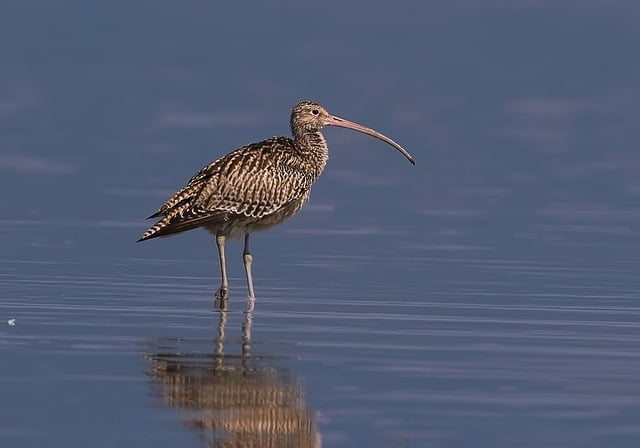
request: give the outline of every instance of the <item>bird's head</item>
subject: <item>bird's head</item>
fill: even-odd
[[[317,103],[312,101],[302,101],[293,108],[291,115],[291,130],[295,139],[309,132],[317,132],[325,126],[336,126],[351,129],[372,136],[389,144],[395,148],[405,156],[415,166],[415,162],[410,154],[396,142],[382,134],[374,130],[364,126],[336,116],[331,115],[324,107]]]
[[[291,115],[291,128],[294,136],[300,133],[311,132],[319,130],[330,122],[331,116],[324,107],[317,103],[310,101],[302,101],[293,108]]]

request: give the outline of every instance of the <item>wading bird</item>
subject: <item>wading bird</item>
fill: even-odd
[[[320,130],[325,126],[337,126],[361,132],[379,139],[393,146],[415,165],[412,156],[397,143],[379,132],[356,123],[331,115],[319,103],[304,101],[297,104],[291,112],[290,123],[293,138],[275,137],[239,148],[206,166],[193,176],[186,186],[173,195],[160,209],[148,218],[159,218],[158,222],[149,228],[138,241],[175,234],[200,227],[204,228],[216,236],[221,273],[221,285],[216,294],[216,302],[228,299],[229,288],[225,258],[225,238],[244,237],[243,259],[248,286],[248,297],[255,298],[252,277],[252,256],[249,250],[249,237],[253,232],[265,230],[278,224],[297,213],[309,198],[312,185],[321,174],[328,159],[328,146]]]

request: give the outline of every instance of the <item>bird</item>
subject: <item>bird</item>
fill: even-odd
[[[241,147],[223,156],[204,167],[193,176],[186,185],[172,196],[153,214],[146,219],[158,218],[157,222],[145,231],[138,242],[158,237],[166,237],[197,228],[203,228],[215,235],[221,274],[221,285],[215,294],[216,304],[229,298],[229,290],[225,254],[225,242],[227,238],[244,238],[243,260],[248,288],[248,299],[255,299],[252,272],[253,257],[249,248],[250,235],[277,225],[296,214],[309,199],[312,186],[324,170],[329,156],[327,143],[321,131],[325,126],[341,127],[364,133],[383,141],[395,148],[415,166],[415,160],[403,147],[388,137],[370,128],[330,114],[323,106],[313,101],[301,101],[292,109],[290,117],[291,138],[279,136]]]

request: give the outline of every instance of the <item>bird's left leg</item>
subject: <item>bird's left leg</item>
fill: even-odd
[[[253,285],[252,274],[251,268],[253,259],[251,254],[249,250],[249,236],[248,232],[245,236],[243,258],[245,269],[248,286],[248,297],[251,301],[255,298]]]
[[[225,309],[229,294],[229,285],[227,276],[225,254],[225,235],[216,235],[216,241],[219,257],[221,273],[221,285],[215,295],[215,306],[219,309]]]

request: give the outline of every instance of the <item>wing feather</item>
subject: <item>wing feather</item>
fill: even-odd
[[[238,217],[259,220],[272,214],[291,203],[308,196],[313,180],[304,170],[299,159],[291,149],[293,142],[285,137],[277,137],[237,149],[206,166],[196,173],[185,186],[176,193],[154,214],[150,218],[162,218],[146,231],[141,240],[177,233],[203,226],[213,228],[227,224],[229,220]]]

